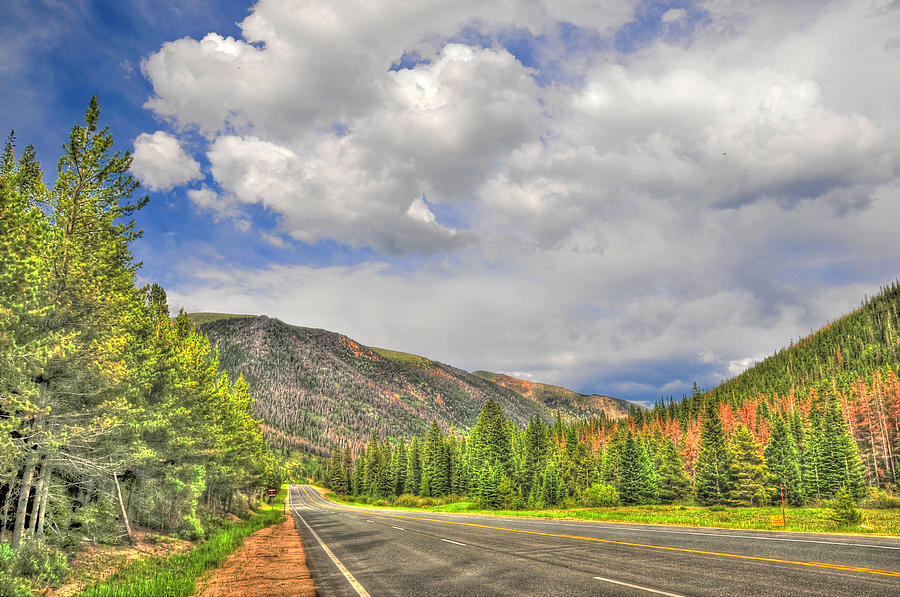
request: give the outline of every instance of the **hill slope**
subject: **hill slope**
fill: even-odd
[[[464,428],[471,427],[485,400],[494,398],[512,419],[523,425],[534,415],[549,421],[553,415],[545,406],[462,370],[423,358],[387,357],[342,335],[325,330],[297,327],[266,317],[216,319],[199,327],[219,348],[222,367],[233,376],[243,374],[253,389],[255,414],[264,419],[266,435],[273,443],[325,453],[333,444],[360,446],[372,434],[389,437],[423,434],[433,417],[446,428],[452,425]]]
[[[629,413],[631,408],[643,408],[625,400],[597,394],[587,395],[578,393],[563,387],[533,382],[506,375],[484,371],[477,371],[472,374],[509,389],[527,398],[533,399],[551,409],[557,409],[584,417],[598,417],[604,415],[608,418],[616,419],[626,417]]]
[[[868,300],[857,310],[836,320],[810,335],[758,363],[741,374],[723,383],[708,393],[721,400],[732,400],[736,397],[752,397],[758,394],[786,394],[792,390],[802,391],[825,383],[838,388],[846,388],[858,378],[869,380],[876,369],[900,371],[900,283],[895,282]]]

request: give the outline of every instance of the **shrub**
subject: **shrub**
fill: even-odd
[[[105,499],[88,504],[78,509],[73,517],[72,531],[79,537],[84,538],[94,543],[116,544],[123,531],[113,504]]]
[[[830,505],[830,510],[828,513],[828,518],[840,526],[847,526],[861,523],[863,519],[861,512],[856,508],[856,504],[852,495],[845,485],[842,485]]]
[[[419,501],[417,497],[411,494],[403,494],[394,499],[394,505],[404,507],[416,507],[419,505]]]
[[[617,490],[613,486],[604,484],[595,484],[583,491],[581,497],[582,504],[587,507],[611,507],[620,505],[620,497]]]
[[[34,593],[26,582],[22,579],[12,576],[5,572],[0,572],[0,595],[7,597],[32,597]]]
[[[60,586],[68,576],[69,570],[66,557],[63,553],[47,545],[41,539],[30,539],[22,543],[14,553],[12,559],[8,559],[8,554],[4,553],[6,560],[6,565],[10,565],[8,571],[11,575],[26,578],[39,586]]]
[[[14,568],[16,557],[16,553],[8,543],[0,543],[0,573],[5,572],[9,572]]]
[[[883,509],[900,508],[900,497],[891,495],[884,490],[874,487],[869,487],[868,495],[864,503],[865,507]]]
[[[186,515],[182,517],[181,523],[178,529],[178,535],[183,539],[191,541],[195,541],[203,538],[205,534],[201,521],[195,516]]]
[[[723,505],[712,505],[707,509],[711,512],[722,512],[727,510],[727,507]]]

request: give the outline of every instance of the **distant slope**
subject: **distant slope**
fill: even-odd
[[[433,417],[445,428],[453,425],[466,429],[473,424],[484,402],[491,397],[501,404],[509,417],[522,425],[535,415],[549,421],[554,416],[549,409],[510,390],[448,365],[391,351],[377,351],[361,345],[346,336],[324,330],[292,326],[267,317],[219,318],[200,327],[219,348],[222,367],[232,376],[243,374],[251,386],[255,399],[254,412],[265,421],[265,430],[270,442],[325,453],[334,445],[362,445],[372,433],[384,437],[403,437],[424,433]]]
[[[721,400],[732,401],[761,394],[777,393],[783,396],[793,390],[801,391],[825,383],[843,389],[859,377],[869,380],[876,369],[890,369],[900,372],[900,283],[895,282],[865,301],[861,307],[758,363],[741,374],[723,383],[706,394]]]
[[[196,313],[190,313],[186,315],[193,321],[196,326],[199,326],[216,321],[228,319],[249,318],[256,317],[253,315],[206,312],[200,312]]]
[[[559,409],[572,415],[589,418],[594,416],[598,417],[602,414],[609,418],[617,419],[626,417],[629,413],[630,408],[644,408],[625,400],[597,394],[587,395],[578,393],[563,387],[533,382],[506,375],[484,371],[477,371],[472,374],[512,390],[525,397],[530,398],[552,409]]]

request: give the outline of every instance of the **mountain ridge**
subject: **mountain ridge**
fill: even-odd
[[[204,321],[197,327],[218,346],[222,367],[233,377],[244,375],[255,397],[254,413],[263,420],[267,438],[276,445],[299,448],[322,454],[334,446],[349,446],[357,450],[372,434],[384,437],[403,437],[423,433],[433,418],[444,428],[470,428],[486,399],[492,398],[502,405],[516,423],[523,426],[534,416],[550,422],[555,416],[556,407],[566,419],[589,417],[592,413],[563,402],[553,409],[532,396],[526,397],[512,389],[447,364],[403,352],[366,346],[342,334],[322,329],[296,326],[265,316],[232,316],[228,314],[187,314],[194,321]],[[625,416],[627,409],[623,409],[617,416]]]

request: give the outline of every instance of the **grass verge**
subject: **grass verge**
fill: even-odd
[[[284,517],[282,510],[286,490],[284,485],[272,505],[264,504],[247,520],[239,523],[225,522],[222,527],[211,532],[209,539],[188,552],[157,558],[149,558],[129,563],[105,580],[84,590],[77,597],[153,597],[157,596],[176,597],[194,595],[197,580],[207,571],[219,567],[232,552],[239,547],[247,536],[263,528],[282,521]]]
[[[829,508],[787,508],[786,513],[786,523],[784,527],[773,527],[770,517],[781,515],[780,507],[731,508],[667,505],[536,510],[482,510],[475,503],[463,501],[429,507],[372,505],[341,498],[332,493],[327,493],[326,497],[345,504],[370,508],[475,514],[516,517],[527,517],[549,519],[565,519],[610,522],[656,524],[682,526],[764,530],[780,530],[806,532],[867,534],[900,536],[900,508],[872,509],[860,509],[864,517],[861,525],[839,526],[828,519]]]

